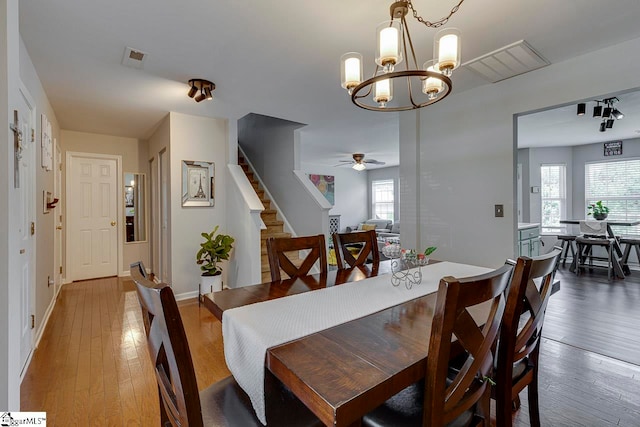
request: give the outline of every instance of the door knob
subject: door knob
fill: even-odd
[[[116,221],[111,221],[111,226],[115,226],[116,225]]]
[[[62,230],[62,226],[57,226],[56,229],[58,230]]]

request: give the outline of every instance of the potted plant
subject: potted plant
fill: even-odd
[[[200,244],[201,248],[196,255],[196,261],[203,273],[201,275],[201,294],[211,292],[222,290],[222,270],[218,264],[222,260],[228,260],[230,251],[232,250],[232,244],[234,240],[231,236],[222,234],[216,234],[220,226],[216,226],[211,233],[201,233],[201,236],[206,240]]]
[[[598,201],[594,204],[590,204],[587,208],[588,212],[587,215],[593,215],[594,219],[599,220],[603,220],[607,218],[609,210],[609,208],[603,205],[602,201]]]

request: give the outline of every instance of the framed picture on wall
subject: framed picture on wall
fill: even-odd
[[[199,207],[209,207],[214,206],[214,162],[182,160],[182,207],[189,207],[194,206]]]

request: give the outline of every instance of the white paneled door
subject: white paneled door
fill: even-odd
[[[14,248],[20,255],[20,325],[21,345],[20,356],[21,368],[25,367],[33,348],[33,342],[35,286],[35,150],[35,105],[25,88],[21,85],[19,90],[18,121],[18,126],[20,130],[21,146],[20,157],[17,161],[17,185],[16,192],[18,199],[17,207],[19,210],[18,247]]]
[[[67,244],[70,245],[70,267],[73,281],[117,275],[118,249],[117,235],[118,207],[117,199],[118,191],[118,163],[116,158],[96,157],[84,157],[73,155],[70,158],[69,177],[68,175],[70,193],[68,199],[67,215],[69,220],[68,226],[70,233],[70,239]]]

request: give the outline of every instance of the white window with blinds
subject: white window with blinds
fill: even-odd
[[[394,180],[378,180],[376,181],[372,181],[372,208],[373,218],[380,219],[387,219],[393,221],[394,219]]]
[[[559,222],[562,218],[566,218],[566,164],[543,164],[540,169],[541,175],[541,226],[543,232],[556,233],[564,231],[565,227]]]
[[[591,163],[585,164],[585,216],[587,212],[586,207],[600,200],[609,208],[607,220],[631,221],[640,219],[640,159]],[[640,226],[633,227],[612,227],[615,235],[623,235],[627,234],[640,235]]]

